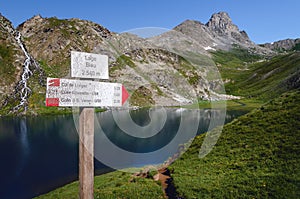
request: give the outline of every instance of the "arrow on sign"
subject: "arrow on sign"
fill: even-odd
[[[125,103],[129,96],[129,94],[124,86],[122,84],[122,105]]]
[[[99,82],[83,80],[60,79],[56,78],[47,78],[46,104],[46,106],[59,106],[70,107],[74,106],[79,107],[102,107],[100,106],[117,107],[122,106],[126,101],[128,99],[129,95],[126,89],[122,84],[116,83]]]

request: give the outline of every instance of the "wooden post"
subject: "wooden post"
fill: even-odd
[[[94,193],[93,189],[94,185],[94,108],[80,108],[79,129],[79,156],[79,193],[80,199],[94,199]]]

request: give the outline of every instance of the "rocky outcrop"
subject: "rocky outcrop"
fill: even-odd
[[[300,51],[300,39],[284,39],[286,40],[275,41],[277,42],[261,44],[261,46],[262,46],[269,49],[276,51],[282,52],[283,51],[288,51],[295,50]]]
[[[77,19],[59,19],[55,17],[49,18],[44,18],[39,15],[37,15],[18,26],[18,29],[22,34],[25,39],[25,44],[31,55],[44,64],[44,67],[51,66],[57,66],[56,70],[58,73],[54,75],[64,76],[67,75],[69,71],[70,53],[73,50],[77,51],[92,52],[95,46],[102,42],[103,39],[111,36],[111,32],[105,28],[95,23],[89,21]]]
[[[15,38],[17,36],[15,31],[10,21],[0,14],[0,107],[4,103],[5,99],[15,90],[15,87],[20,78],[22,70],[22,65],[25,59],[25,56],[18,44]]]
[[[250,53],[265,55],[271,55],[275,53],[271,50],[260,46],[252,42],[245,31],[241,30],[234,24],[229,16],[227,12],[218,12],[220,13],[213,14],[209,21],[205,24],[198,21],[192,20],[187,20],[175,27],[172,31],[150,39],[151,41],[160,46],[168,46],[168,48],[174,49],[175,48],[184,51],[196,52],[202,54],[210,54],[203,51],[228,50],[232,49],[234,46],[238,46],[242,48],[248,49]],[[174,41],[168,38],[179,38]]]
[[[11,112],[16,113],[26,112],[28,107],[28,100],[31,94],[32,94],[32,90],[29,85],[29,79],[37,72],[37,79],[30,82],[36,82],[39,86],[43,86],[44,78],[45,78],[43,69],[40,66],[27,50],[23,42],[22,34],[18,31],[14,29],[9,21],[1,15],[0,23],[2,31],[3,37],[6,33],[6,40],[2,43],[1,41],[1,52],[3,61],[1,66],[2,74],[3,78],[2,78],[4,86],[2,87],[5,89],[10,85],[10,89],[5,91],[3,96],[1,96],[2,103],[0,104],[1,109],[7,109],[7,112]],[[9,79],[12,74],[10,72],[14,70],[15,72],[14,81],[10,84]],[[13,43],[14,48],[10,48]],[[19,57],[23,57],[20,60]]]
[[[206,24],[206,25],[211,32],[213,34],[222,37],[226,37],[234,42],[234,40],[241,44],[253,44],[245,31],[240,31],[238,27],[234,24],[228,14],[229,13],[224,12],[220,12],[218,13],[213,15],[210,19]]]
[[[234,24],[233,24],[231,19],[228,14],[229,13],[223,12],[218,12],[220,13],[213,14],[209,21],[206,24],[207,27],[214,32],[221,36],[228,35],[232,32],[239,32],[239,28]]]

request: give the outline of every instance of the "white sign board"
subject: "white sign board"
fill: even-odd
[[[96,107],[111,106],[115,107],[122,106],[128,97],[128,93],[122,84],[116,83],[99,82],[83,80],[60,79],[58,78],[47,78],[46,104],[46,106],[53,106],[74,107]]]
[[[88,78],[92,78],[107,79],[109,78],[108,65],[108,56],[104,55],[90,53],[82,52],[71,51],[71,77]]]

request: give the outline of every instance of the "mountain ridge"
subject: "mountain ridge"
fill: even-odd
[[[15,29],[4,18],[1,22],[3,28],[2,45],[8,47],[7,40],[14,45],[18,53],[9,52],[11,57],[13,53],[19,57],[11,59],[20,61],[11,68],[19,72],[9,75],[11,79],[16,79],[7,86],[6,78],[2,78],[2,93],[1,97],[2,103],[6,96],[11,95],[17,101],[19,97],[10,92],[15,89],[15,93],[19,92],[16,88],[16,83],[20,76],[25,56],[16,43],[15,35],[11,34],[8,30],[19,31],[22,35],[21,40],[32,58],[39,63],[46,77],[68,77],[70,68],[70,54],[71,50],[105,54],[109,56],[109,64],[111,76],[110,81],[127,84],[133,96],[139,97],[129,102],[138,106],[142,96],[149,95],[149,103],[144,105],[158,104],[163,105],[176,105],[184,103],[192,103],[195,98],[207,100],[236,99],[236,96],[225,95],[221,77],[213,74],[218,70],[218,66],[213,59],[212,52],[221,51],[243,50],[249,56],[272,57],[278,53],[268,48],[257,45],[249,39],[247,33],[234,24],[228,14],[224,12],[214,13],[206,24],[193,20],[187,20],[176,26],[170,31],[154,37],[145,39],[129,33],[114,33],[102,26],[91,21],[74,18],[70,19],[46,18],[37,15],[27,20]],[[45,86],[38,83],[37,74],[33,73],[33,77],[29,82],[33,90],[28,100],[29,107],[36,113],[35,109],[42,110],[45,92]],[[175,90],[181,87],[181,92]],[[193,90],[193,92],[185,92]]]
[[[300,48],[300,38],[296,38],[298,39],[285,39],[277,41],[270,43],[261,44],[261,46],[268,48],[272,50],[282,52],[287,51],[298,50],[299,52]]]
[[[224,12],[220,12],[212,15],[208,22],[204,24],[201,22],[194,20],[187,20],[176,26],[175,26],[174,30],[181,32],[186,35],[195,40],[198,40],[205,50],[228,50],[232,49],[232,45],[237,45],[250,50],[254,53],[262,54],[266,55],[274,53],[271,50],[257,45],[251,41],[247,33],[243,30],[239,30],[238,26],[234,24],[228,13]]]

